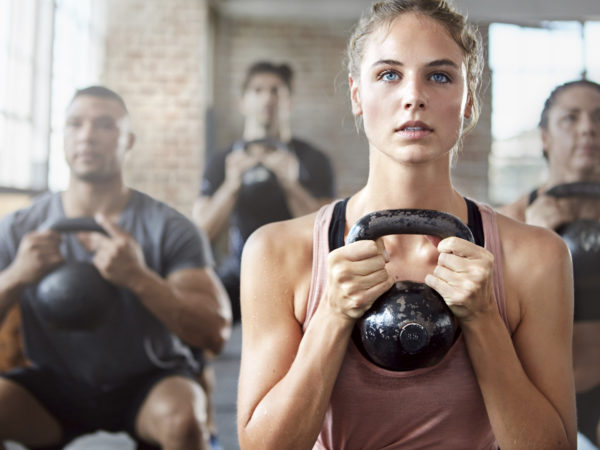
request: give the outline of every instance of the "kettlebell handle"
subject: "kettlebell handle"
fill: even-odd
[[[53,223],[49,228],[54,231],[62,233],[79,232],[97,232],[108,235],[105,229],[98,224],[93,217],[79,217],[77,218],[67,218],[61,219]]]
[[[552,187],[545,192],[545,194],[556,198],[574,197],[595,198],[600,198],[600,183],[592,182],[574,182],[557,185]]]
[[[347,244],[360,240],[373,240],[385,235],[402,234],[434,235],[443,239],[448,237],[455,236],[474,243],[474,238],[470,229],[458,218],[451,214],[435,210],[419,209],[391,209],[374,212],[366,215],[359,219],[351,228],[346,239]]]

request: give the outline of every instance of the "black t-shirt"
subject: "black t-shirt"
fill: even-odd
[[[245,185],[241,189],[231,215],[229,229],[229,256],[239,261],[244,243],[251,233],[264,224],[292,218],[285,193],[274,174],[263,166],[253,168],[254,178],[261,181]],[[316,198],[333,197],[335,194],[333,169],[328,156],[308,143],[294,138],[288,144],[288,149],[295,154],[299,162],[299,183]],[[218,153],[209,160],[204,171],[201,189],[201,194],[205,196],[212,196],[225,180],[225,161],[227,157],[240,143],[236,143],[226,150]]]

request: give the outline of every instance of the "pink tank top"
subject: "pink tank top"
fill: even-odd
[[[436,366],[405,372],[395,372],[380,368],[364,358],[354,343],[350,341],[331,399],[319,437],[313,448],[319,450],[386,449],[498,449],[495,440],[476,378],[461,334],[443,359]],[[334,203],[322,207],[315,221],[312,277],[304,328],[305,330],[318,305],[326,285],[326,260],[329,249],[328,234]],[[481,213],[485,239],[485,248],[492,252],[495,258],[494,281],[494,295],[500,313],[508,329],[503,281],[501,251],[495,213],[488,205],[477,204]]]

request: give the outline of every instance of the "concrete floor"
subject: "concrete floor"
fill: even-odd
[[[224,350],[212,363],[215,371],[215,378],[216,382],[214,398],[216,420],[219,431],[219,439],[223,450],[239,450],[236,427],[236,408],[237,386],[241,348],[241,328],[239,324],[233,327],[231,338]],[[92,435],[81,437],[69,445],[65,450],[134,450],[133,442],[125,433],[113,434],[99,432]],[[6,446],[7,450],[23,450],[22,446],[9,442]]]

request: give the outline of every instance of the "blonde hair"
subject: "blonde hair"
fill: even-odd
[[[467,73],[467,90],[472,103],[472,114],[465,128],[464,133],[471,131],[475,126],[478,120],[480,112],[479,87],[483,66],[483,50],[481,37],[476,28],[467,22],[466,17],[458,12],[448,0],[381,0],[373,4],[370,9],[363,15],[353,31],[347,47],[347,66],[349,74],[357,81],[360,70],[360,66],[368,37],[381,26],[390,24],[400,15],[411,12],[418,13],[436,20],[445,27],[464,53]]]

